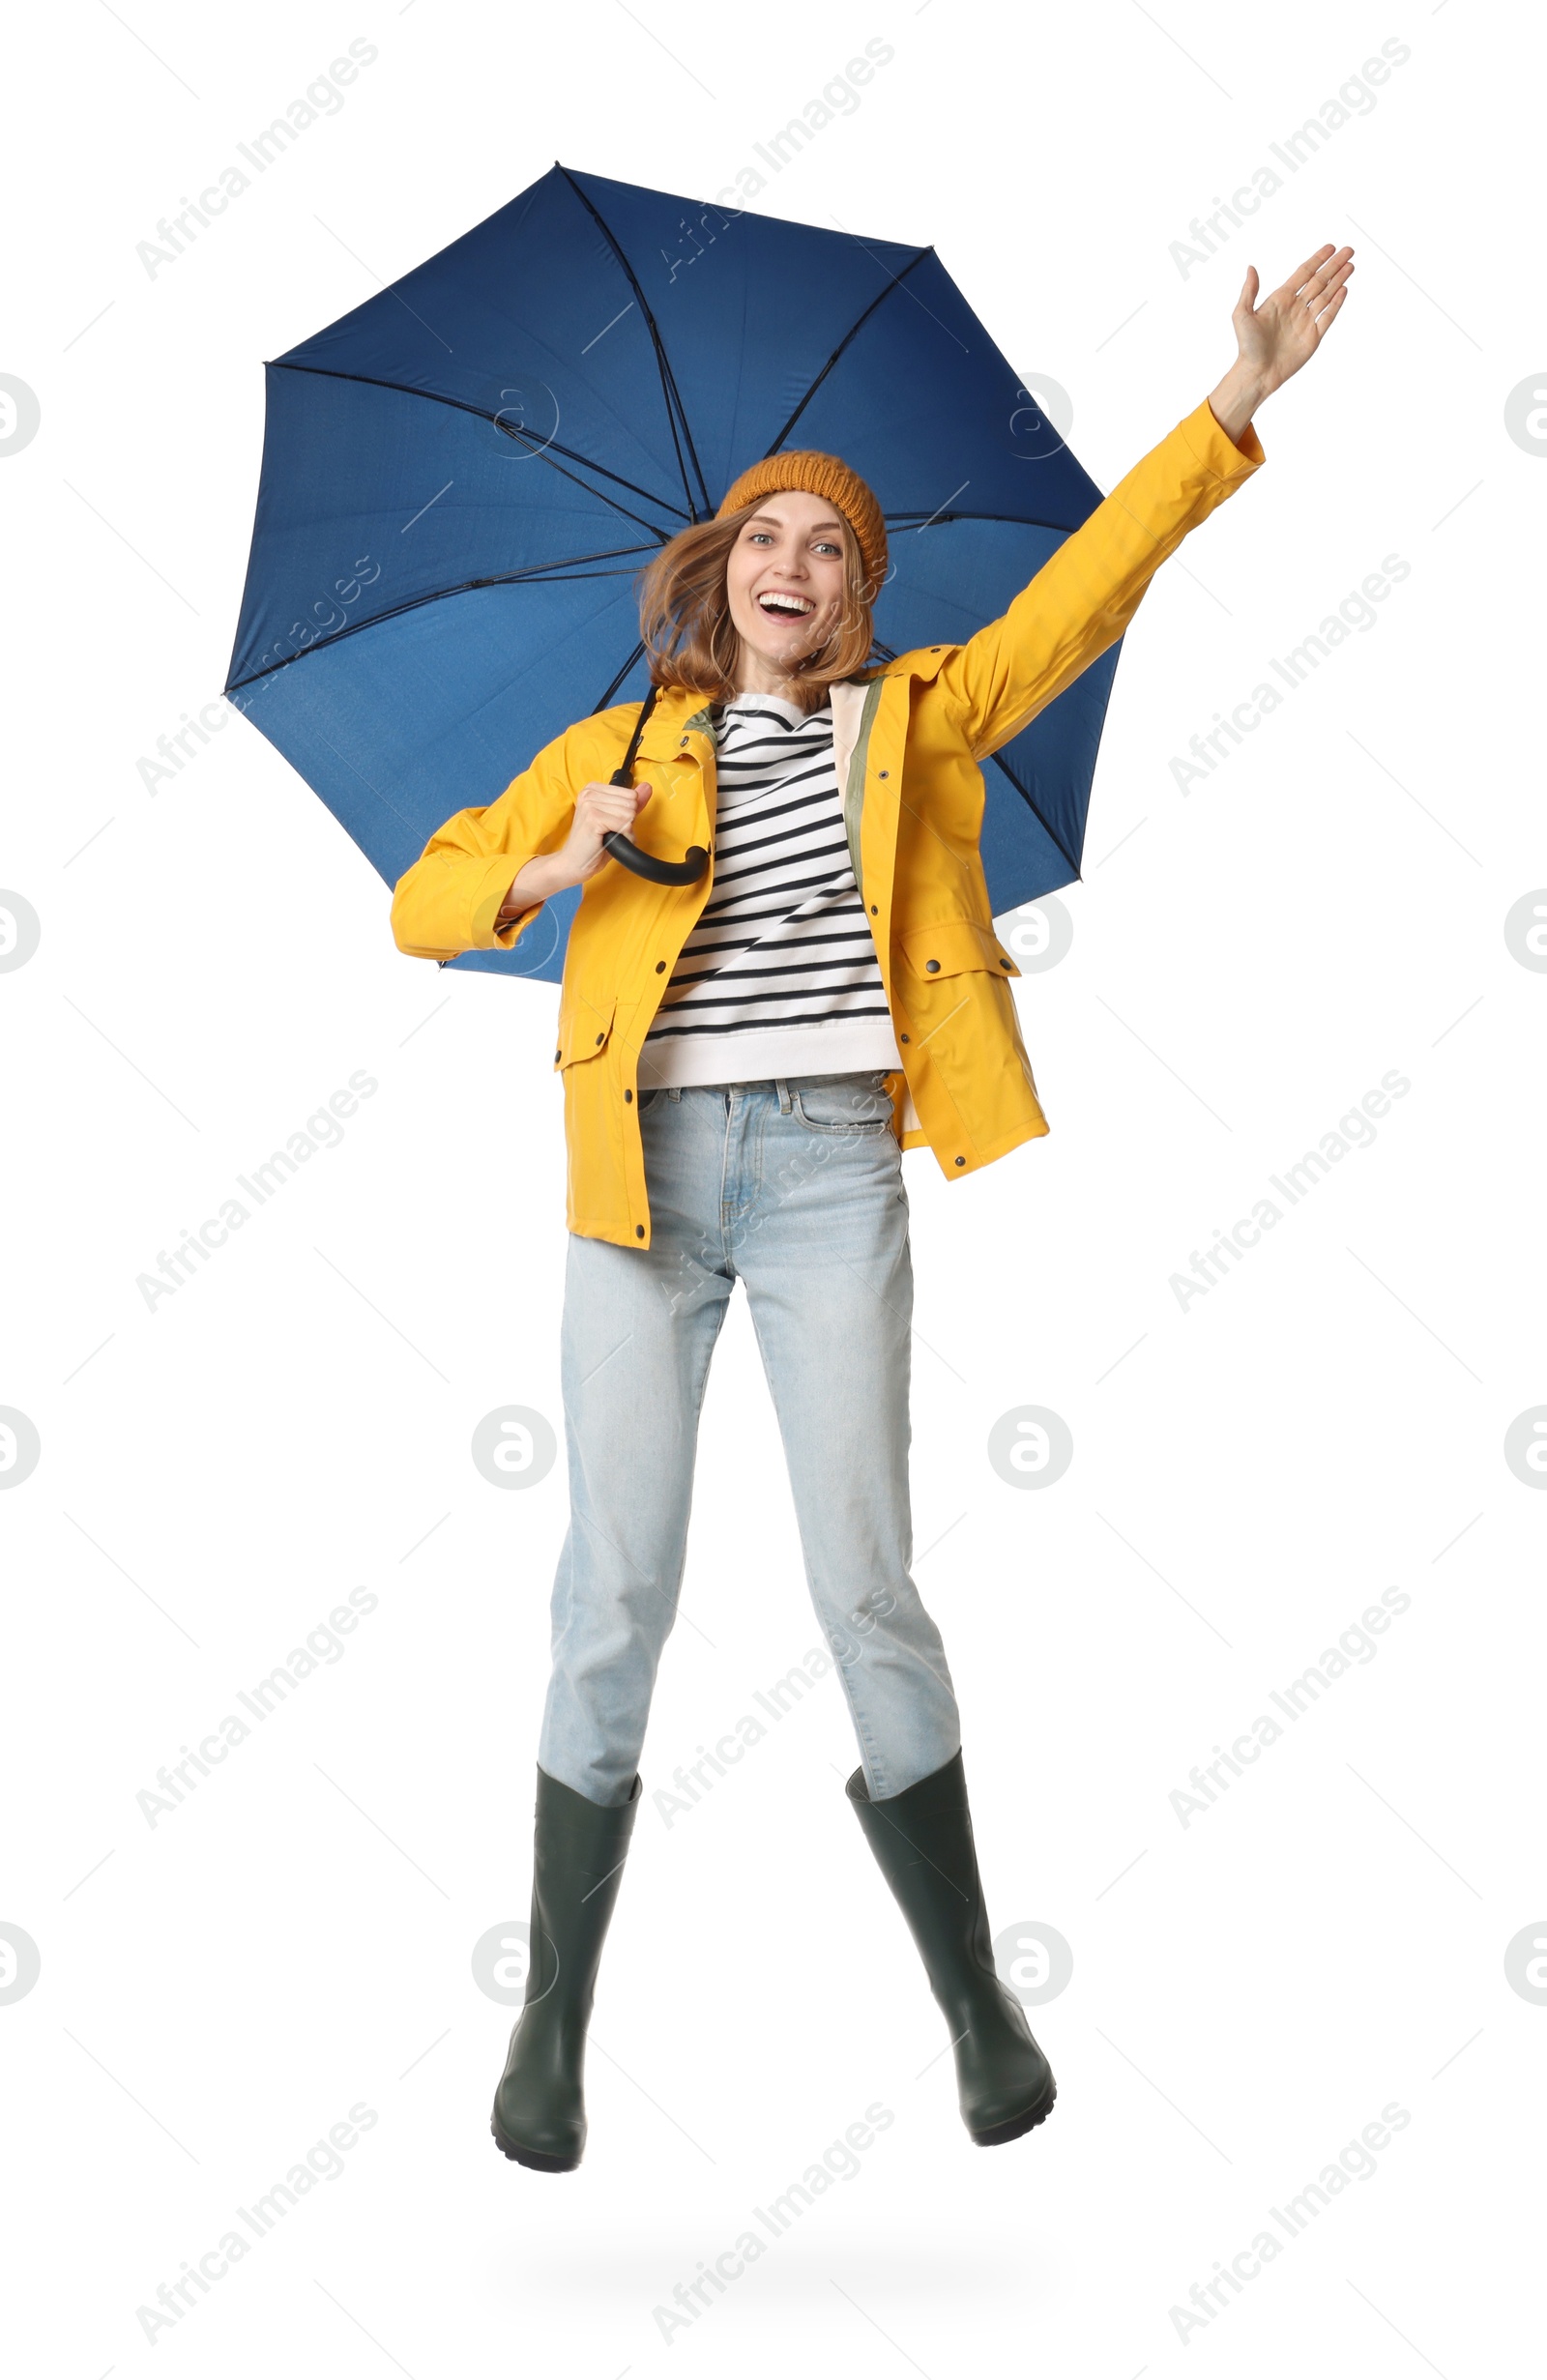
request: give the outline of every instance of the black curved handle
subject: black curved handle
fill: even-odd
[[[602,845],[608,854],[639,877],[659,885],[679,885],[690,884],[702,876],[709,862],[709,852],[702,846],[689,846],[681,863],[666,860],[642,851],[619,828],[603,836]],[[642,706],[624,762],[609,780],[614,786],[631,788],[633,764],[645,726],[655,707],[659,689],[652,684]]]
[[[676,862],[660,858],[640,849],[620,829],[602,837],[603,849],[636,875],[657,884],[675,885],[691,884],[703,875],[709,860],[709,853],[703,846],[689,846],[682,862]]]

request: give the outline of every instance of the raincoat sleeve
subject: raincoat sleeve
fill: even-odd
[[[949,654],[937,676],[941,693],[953,708],[975,759],[982,759],[1008,741],[1124,633],[1156,569],[1191,531],[1246,480],[1267,457],[1250,424],[1238,445],[1224,432],[1206,399],[1130,471],[1087,520],[1069,536],[1005,613]]]
[[[420,857],[395,884],[391,911],[392,929],[399,951],[411,956],[443,961],[473,949],[511,948],[542,905],[538,902],[496,930],[494,921],[514,877],[528,860],[562,847],[572,820],[576,792],[568,733],[543,749],[490,805],[457,812],[432,836]]]

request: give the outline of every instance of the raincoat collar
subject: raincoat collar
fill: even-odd
[[[676,741],[681,738],[702,736],[713,741],[710,698],[689,688],[668,686],[660,694],[647,731],[647,739]],[[844,687],[862,690],[877,679],[910,678],[921,682],[934,679],[951,646],[910,650],[891,659],[856,672],[848,680],[835,682],[834,694]]]

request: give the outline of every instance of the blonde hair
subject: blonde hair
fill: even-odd
[[[727,515],[688,526],[669,540],[637,574],[640,627],[653,684],[664,688],[674,684],[723,702],[735,696],[741,639],[730,613],[726,577],[727,561],[744,524],[762,506],[758,499]],[[870,584],[856,534],[846,518],[839,525],[844,554],[844,582],[838,620],[823,644],[796,664],[789,677],[787,698],[808,711],[820,707],[832,683],[854,676],[868,660],[873,640],[872,608],[876,589]]]

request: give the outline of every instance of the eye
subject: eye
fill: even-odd
[[[822,550],[841,558],[842,548],[838,545],[830,540],[820,540]]]
[[[770,538],[773,533],[752,531],[748,533],[748,542],[756,542],[762,538]]]

